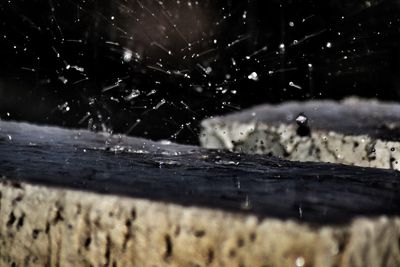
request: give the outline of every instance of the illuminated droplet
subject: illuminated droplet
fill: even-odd
[[[248,74],[248,79],[255,81],[258,81],[259,79],[258,74],[256,72],[252,72],[249,76]]]

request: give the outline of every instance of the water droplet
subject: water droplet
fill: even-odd
[[[66,102],[62,104],[57,106],[58,109],[63,113],[69,112],[70,110],[70,108],[68,102]]]
[[[258,74],[256,72],[252,72],[249,76],[248,74],[248,79],[255,81],[258,81],[259,79]]]
[[[127,49],[125,49],[123,55],[123,60],[126,62],[130,62],[132,59],[133,54],[131,50]]]
[[[295,263],[296,267],[303,267],[305,264],[305,259],[302,257],[297,257],[295,261]]]
[[[158,161],[159,168],[163,168],[164,167],[168,168],[169,167],[173,167],[180,166],[180,163],[177,161],[172,160],[169,160],[165,161]]]
[[[295,82],[290,81],[289,84],[289,86],[293,87],[297,89],[302,89],[302,87],[301,86],[294,83]]]
[[[237,165],[235,166],[239,165],[239,162],[231,161],[221,160],[219,160],[215,162],[216,164],[221,165]]]
[[[140,91],[136,89],[133,89],[130,94],[124,97],[125,100],[128,101],[129,101],[139,96],[140,95]]]
[[[248,195],[246,195],[246,198],[244,202],[242,202],[241,207],[244,210],[250,210],[252,209],[252,205],[250,200],[249,199]]]
[[[284,42],[283,44],[282,42],[279,46],[279,49],[281,53],[284,53],[286,49],[285,46]]]
[[[64,84],[66,84],[68,82],[68,78],[67,80],[64,76],[60,76],[58,77],[60,81]]]
[[[296,117],[296,121],[300,126],[305,125],[308,123],[308,119],[307,116],[306,116],[302,113],[301,113]]]

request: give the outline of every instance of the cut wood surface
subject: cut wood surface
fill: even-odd
[[[289,102],[277,105],[271,105],[267,104],[225,116],[209,119],[202,122],[201,142],[204,147],[224,149],[249,153],[268,154],[291,160],[302,161],[312,161],[338,163],[361,166],[394,169],[400,170],[400,104],[379,102],[375,100],[366,100],[350,98],[339,102],[327,100],[299,102]]]
[[[248,266],[252,267],[263,266],[400,266],[399,242],[400,234],[400,180],[397,171],[318,163],[297,163],[260,155],[245,155],[133,138],[92,133],[84,130],[71,130],[20,123],[0,121],[0,175],[2,179],[0,187],[0,266]]]

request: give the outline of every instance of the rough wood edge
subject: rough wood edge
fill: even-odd
[[[285,124],[275,125],[271,125],[260,122],[250,122],[246,123],[238,122],[225,122],[222,118],[221,121],[215,120],[207,120],[202,122],[202,131],[200,137],[201,145],[206,148],[221,149],[226,149],[248,153],[264,154],[268,154],[291,160],[300,161],[311,161],[337,163],[358,166],[400,170],[400,142],[388,141],[372,138],[366,135],[346,135],[330,131],[316,130],[312,131],[310,136],[299,136],[297,133],[297,126]]]
[[[151,201],[53,188],[3,181],[0,187],[0,266],[136,266],[140,267],[155,266],[235,266],[242,267],[291,266],[342,267],[389,266],[400,266],[400,217],[359,218],[347,225],[316,227],[291,221],[272,219],[259,220],[253,216],[246,216],[215,210],[192,207],[187,208],[177,205]]]

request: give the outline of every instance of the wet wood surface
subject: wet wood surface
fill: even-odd
[[[66,188],[119,196],[125,196],[178,204],[185,206],[196,206],[240,213],[253,214],[260,217],[289,218],[299,221],[318,223],[343,223],[359,216],[400,215],[400,176],[397,171],[365,168],[323,163],[305,163],[291,162],[261,155],[245,155],[213,150],[206,150],[198,147],[156,142],[124,136],[91,133],[85,130],[70,130],[53,127],[39,126],[23,123],[0,121],[0,176],[4,181],[21,182],[44,185],[51,187]]]

